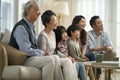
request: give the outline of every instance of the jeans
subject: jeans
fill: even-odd
[[[87,80],[86,72],[84,64],[80,62],[74,62],[76,63],[77,73],[78,71],[78,76],[80,79],[81,80]]]

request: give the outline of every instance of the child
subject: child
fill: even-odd
[[[68,33],[69,39],[67,41],[68,51],[69,55],[75,59],[75,61],[82,62],[88,61],[90,60],[86,57],[82,57],[81,50],[80,49],[79,40],[81,29],[79,26],[75,25],[70,25],[67,30],[67,35]],[[86,69],[87,73],[88,75],[89,73],[90,80],[94,80],[94,76],[92,68],[85,67],[88,69]]]
[[[67,57],[71,59],[71,61],[76,63],[76,65],[78,73],[78,78],[79,76],[80,80],[86,80],[86,76],[85,69],[84,65],[81,63],[75,62],[75,59],[68,55],[68,50],[66,40],[67,42],[67,35],[66,28],[63,26],[58,26],[54,31],[56,36],[57,48],[59,51],[65,55],[65,57]]]

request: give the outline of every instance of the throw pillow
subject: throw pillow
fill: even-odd
[[[0,40],[0,44],[4,46],[6,49],[7,54],[8,58],[8,65],[19,65],[23,64],[25,60],[27,57],[27,53],[21,51],[16,49],[5,43],[1,41]]]
[[[8,43],[10,39],[11,33],[11,31],[7,29],[5,29],[5,31],[3,35],[4,35],[2,39],[3,42]]]

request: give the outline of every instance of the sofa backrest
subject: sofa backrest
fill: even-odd
[[[4,33],[1,33],[1,37],[0,41],[2,41],[6,43],[8,43],[10,39],[11,33],[11,31],[6,28]]]
[[[7,54],[4,46],[0,45],[0,80],[2,80],[2,72],[4,67],[8,65]]]
[[[0,32],[0,41],[1,41],[3,37],[3,33]]]

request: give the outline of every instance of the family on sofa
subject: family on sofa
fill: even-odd
[[[103,31],[103,25],[101,20],[99,16],[93,16],[90,21],[90,24],[93,29],[87,33],[85,30],[86,22],[84,16],[80,15],[74,17],[72,24],[69,26],[67,30],[64,26],[57,26],[57,18],[55,13],[51,10],[46,10],[41,16],[42,23],[45,27],[43,31],[41,31],[37,39],[36,40],[36,36],[34,28],[35,28],[34,24],[35,22],[38,18],[40,14],[41,14],[39,5],[37,1],[35,1],[31,0],[26,3],[24,8],[23,17],[20,21],[17,22],[13,28],[10,38],[9,43],[9,45],[4,43],[4,42],[0,41],[0,54],[2,57],[0,61],[1,63],[0,67],[1,71],[0,74],[0,78],[6,80],[80,80],[87,80],[87,75],[89,75],[90,79],[91,80],[95,80],[94,72],[92,68],[87,68],[89,67],[84,66],[83,62],[88,61],[95,61],[95,55],[99,52],[103,51],[105,55],[105,60],[111,60],[116,56],[114,52],[113,53],[112,43],[107,33]],[[99,76],[101,73],[98,72]],[[106,54],[108,58],[106,59]]]

